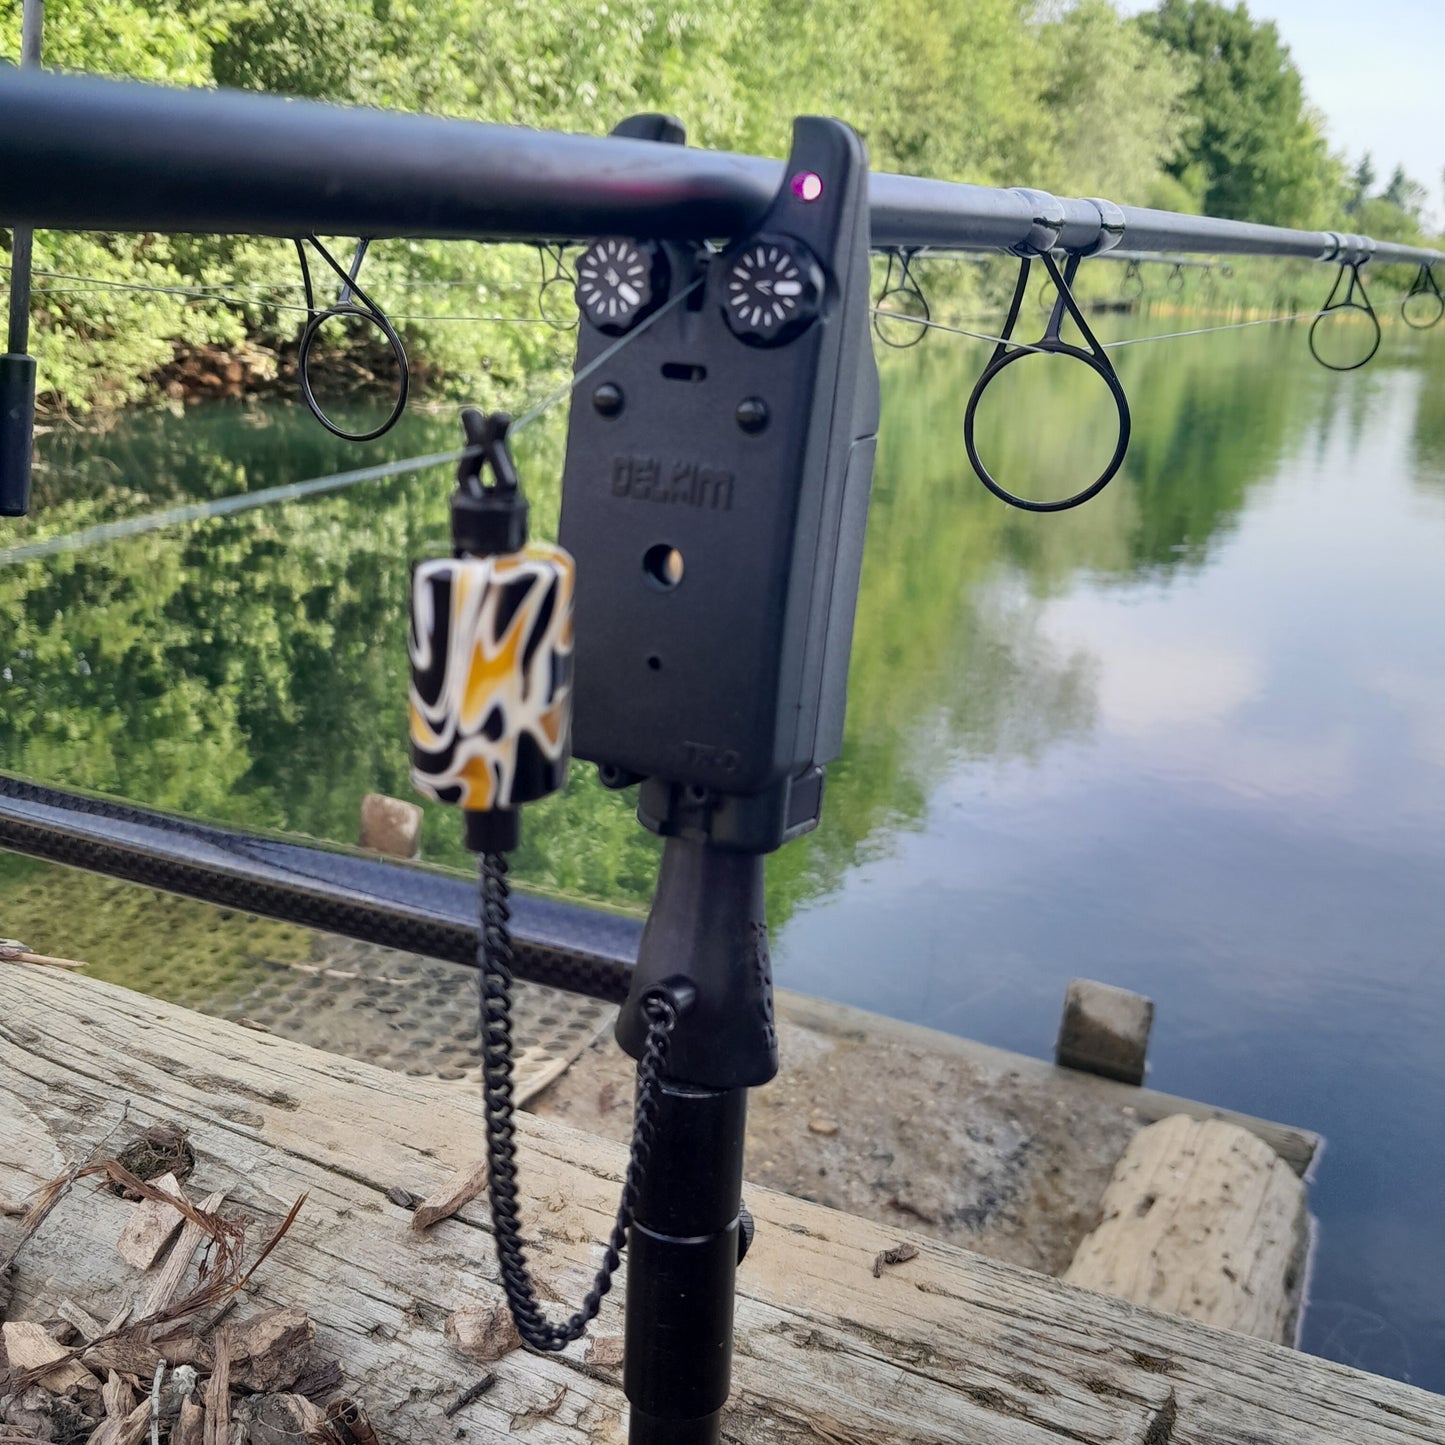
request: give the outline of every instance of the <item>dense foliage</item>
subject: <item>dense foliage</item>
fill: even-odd
[[[1069,193],[1290,223],[1335,222],[1348,204],[1380,235],[1408,234],[1420,209],[1420,191],[1402,174],[1376,199],[1327,154],[1294,67],[1273,26],[1206,0],[1166,0],[1146,16],[1125,20],[1108,0],[784,0],[695,0],[664,7],[642,0],[567,7],[516,0],[48,0],[45,37],[46,64],[190,85],[220,85],[597,133],[640,108],[678,112],[697,143],[779,154],[794,113],[837,113],[860,127],[877,167],[992,184],[1034,184]],[[34,322],[43,388],[51,409],[118,405],[144,396],[180,347],[234,347],[248,336],[282,367],[299,325],[296,258],[284,243],[232,237],[83,236],[43,233],[37,244],[37,285]],[[538,258],[520,250],[392,242],[375,247],[364,276],[398,324],[435,394],[494,395],[554,364],[558,350],[546,328],[436,320],[449,315],[533,315]],[[76,277],[153,285],[225,285],[245,302],[101,289]],[[19,3],[0,13],[0,56],[18,52]],[[977,278],[959,274],[957,296],[973,301]]]

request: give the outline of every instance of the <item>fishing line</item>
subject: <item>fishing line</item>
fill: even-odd
[[[1176,339],[1281,323],[1315,317],[1321,314],[1317,309],[1308,311],[1184,331],[1121,339],[1100,343],[1105,350],[1151,342]],[[893,319],[992,344],[1006,343],[1016,350],[1042,353],[1045,349],[1004,338],[922,318],[895,310],[873,307],[873,315],[884,315]]]
[[[76,288],[35,287],[32,294],[86,294],[101,290],[119,290],[208,299],[243,307],[263,306],[273,310],[306,314],[305,306],[226,294],[242,286],[253,286],[259,290],[299,290],[301,283],[225,283],[226,291],[217,286],[178,287],[106,281],[100,278],[38,271],[33,274],[49,278],[89,282],[94,284]],[[1157,340],[1176,339],[1310,318],[1320,314],[1315,310],[1185,331],[1103,342],[1105,350]],[[556,330],[556,322],[542,316],[469,315],[407,313],[392,315],[392,320],[414,322],[483,323],[549,326]],[[891,308],[873,306],[872,315],[995,344],[1002,338],[950,325]],[[420,290],[432,286],[489,286],[491,282],[444,281],[404,283],[393,289]]]
[[[1154,334],[1102,343],[1106,350],[1148,342],[1174,339],[1294,321],[1321,315],[1318,309],[1291,314],[1172,333]]]
[[[919,316],[889,308],[874,306],[869,309],[875,317],[881,316],[956,335],[993,344],[1006,343],[1014,346],[1019,350],[1031,352],[1042,352],[1042,348],[1024,343],[1008,343],[1007,338],[981,333],[932,320],[926,320]]]
[[[307,308],[303,305],[244,297],[201,289],[102,282],[95,286],[65,287],[32,287],[32,296],[90,294],[110,290],[120,290],[179,296],[189,299],[203,299],[241,307],[261,307],[280,312],[308,314]],[[547,325],[556,328],[554,323],[542,316],[394,314],[388,313],[393,321],[421,321],[534,325]]]
[[[267,283],[234,279],[223,282],[163,286],[152,283],[127,283],[89,275],[36,269],[31,272],[32,277],[89,283],[92,289],[108,289],[150,291],[202,296],[246,290],[304,292],[304,282]],[[533,287],[525,283],[491,281],[480,279],[434,278],[430,279],[388,282],[389,290],[424,290],[436,288],[488,288],[501,291],[532,291]],[[11,273],[14,267],[0,263],[0,272]],[[236,304],[259,304],[248,301],[241,301]]]
[[[281,485],[251,493],[240,493],[204,502],[186,504],[138,516],[100,524],[57,537],[0,549],[0,568],[80,550],[101,543],[141,535],[172,526],[236,514],[275,503],[289,502],[456,462],[471,453],[471,448],[418,456]],[[509,429],[513,435],[528,427],[567,396],[632,341],[685,300],[703,282],[700,278],[607,348],[571,378],[526,411]]]

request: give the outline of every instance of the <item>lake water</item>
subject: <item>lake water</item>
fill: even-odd
[[[1303,1345],[1341,1361],[1445,1391],[1445,640],[1445,330],[1417,335],[1396,324],[1367,370],[1332,375],[1309,360],[1302,328],[1268,327],[1124,348],[1116,355],[1134,410],[1135,442],[1121,477],[1078,513],[1036,517],[1006,509],[974,481],[963,455],[960,418],[984,349],[941,336],[884,359],[884,421],[853,663],[846,755],[832,770],[823,828],[770,860],[769,899],[781,985],[1048,1057],[1067,980],[1081,974],[1143,991],[1157,1001],[1151,1085],[1321,1131],[1329,1141],[1311,1190],[1319,1231]],[[218,819],[352,841],[363,792],[405,794],[405,564],[443,538],[449,479],[440,471],[0,571],[0,767]],[[455,445],[448,415],[414,413],[383,443],[348,449],[293,406],[211,406],[126,418],[102,436],[57,431],[41,439],[36,521],[4,530],[15,537]],[[627,808],[580,767],[567,794],[534,810],[517,871],[534,886],[627,907],[646,904],[657,850]],[[1078,369],[1029,360],[981,418],[982,454],[1001,476],[1074,477],[1113,441],[1096,383]],[[104,976],[136,980],[136,918],[78,902],[72,875],[0,857],[0,933],[26,927],[31,945],[100,960]],[[557,413],[522,438],[521,462],[544,527],[554,524],[563,426]],[[428,857],[463,864],[454,815],[434,809],[425,822]],[[1140,322],[1104,317],[1108,336],[1137,335]],[[226,954],[212,927],[203,952]]]

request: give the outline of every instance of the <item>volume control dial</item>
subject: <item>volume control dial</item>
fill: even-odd
[[[818,317],[824,292],[824,272],[805,244],[790,237],[762,235],[750,240],[733,257],[724,276],[722,309],[731,331],[747,344],[762,347],[782,345],[800,335]]]
[[[607,334],[621,335],[657,309],[667,297],[669,268],[664,250],[655,242],[609,237],[592,243],[578,264],[576,294],[578,307],[593,326]]]

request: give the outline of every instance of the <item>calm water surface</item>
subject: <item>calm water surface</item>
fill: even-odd
[[[1067,980],[1079,973],[1148,992],[1158,1003],[1150,1082],[1157,1087],[1318,1130],[1329,1139],[1311,1194],[1320,1227],[1304,1346],[1352,1364],[1445,1391],[1445,889],[1445,337],[1393,328],[1370,369],[1334,376],[1309,361],[1302,331],[1266,328],[1121,350],[1118,362],[1135,410],[1135,446],[1121,478],[1079,513],[1043,518],[1006,510],[965,473],[959,419],[982,352],[937,340],[885,360],[885,418],[853,664],[847,753],[832,771],[824,827],[770,860],[770,894],[780,984],[1047,1057]],[[0,571],[0,612],[15,625],[0,655],[0,767],[212,817],[352,841],[362,792],[405,793],[404,564],[443,537],[448,480],[438,473]],[[64,530],[175,498],[216,495],[453,444],[451,421],[417,414],[382,444],[346,450],[292,408],[207,407],[127,419],[104,436],[46,436],[36,518],[10,535]],[[569,793],[538,809],[518,871],[536,886],[629,907],[646,903],[656,851],[619,799],[579,768]],[[1001,476],[1066,478],[1113,440],[1089,376],[1030,360],[983,418],[982,452]],[[562,431],[556,418],[524,438],[523,463],[543,518],[554,518]],[[70,875],[0,858],[0,933],[10,897],[60,898]],[[52,904],[46,948],[106,954],[103,924]],[[463,864],[453,815],[427,815],[427,855]],[[107,976],[127,977],[121,939]]]

